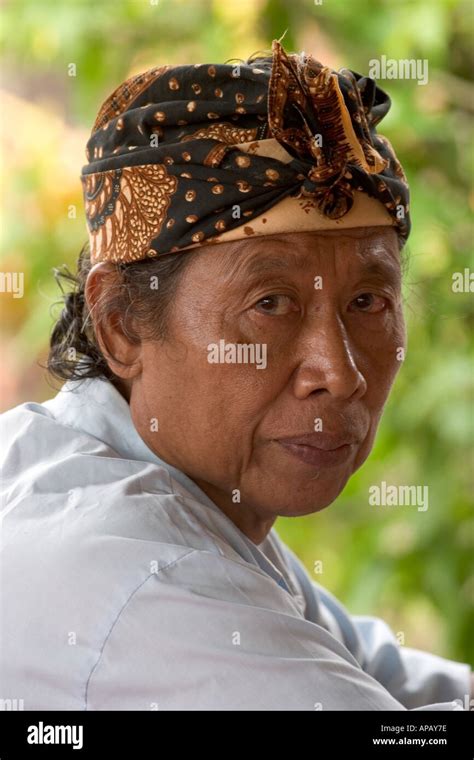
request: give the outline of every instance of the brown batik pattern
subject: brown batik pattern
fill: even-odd
[[[359,190],[381,201],[391,214],[402,239],[406,239],[410,230],[408,184],[389,141],[376,133],[376,126],[390,109],[390,99],[373,81],[346,69],[336,72],[305,54],[287,54],[277,40],[272,41],[272,55],[244,64],[208,64],[157,67],[128,79],[112,93],[100,110],[86,148],[87,162],[81,175],[93,261],[134,261],[151,256],[177,252],[189,246],[219,241],[219,233],[241,226],[288,196],[315,201],[315,211],[337,220],[352,208],[354,191]],[[257,155],[239,148],[240,144],[273,137],[292,159],[286,164],[271,155]]]

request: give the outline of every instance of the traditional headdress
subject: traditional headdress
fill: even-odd
[[[408,182],[388,140],[376,132],[376,126],[389,110],[392,101],[372,80],[347,69],[336,72],[305,54],[287,54],[278,40],[272,42],[272,56],[244,64],[204,64],[157,67],[130,78],[115,90],[101,107],[86,147],[88,163],[81,172],[92,261],[130,262],[228,240],[293,231],[331,229],[393,224],[403,242],[410,231]]]

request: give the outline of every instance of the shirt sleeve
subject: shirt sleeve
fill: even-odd
[[[404,707],[374,679],[362,670],[345,646],[322,627],[312,624],[296,613],[295,605],[284,606],[286,592],[261,573],[250,571],[247,564],[225,560],[211,552],[195,551],[150,576],[139,586],[120,611],[103,644],[87,679],[85,710],[304,710],[405,711]],[[256,595],[261,597],[262,605],[257,603]]]
[[[322,605],[339,627],[343,640],[364,671],[384,686],[391,695],[408,709],[447,709],[446,703],[452,703],[452,709],[469,709],[470,693],[470,666],[415,649],[401,646],[390,628],[382,619],[366,616],[351,616],[339,601],[325,589],[313,582],[313,585]]]

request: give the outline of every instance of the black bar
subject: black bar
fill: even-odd
[[[224,755],[230,750],[234,756],[239,747],[254,756],[260,746],[267,757],[270,745],[276,740],[282,749],[287,748],[291,754],[291,760],[297,760],[300,755],[333,760],[333,753],[345,750],[362,757],[449,758],[453,760],[472,760],[474,756],[473,713],[465,711],[389,712],[282,712],[278,711],[235,714],[223,710],[215,717],[210,710],[190,712],[154,711],[141,712],[121,711],[72,712],[68,711],[13,711],[0,713],[0,760],[16,760],[24,755],[57,758],[96,756],[99,752],[105,756],[153,757],[181,755],[187,750],[194,756],[206,753]],[[255,730],[249,733],[247,725],[256,720]],[[55,738],[57,744],[46,743]],[[292,730],[294,725],[298,728],[297,734]],[[29,743],[31,739],[43,743]]]

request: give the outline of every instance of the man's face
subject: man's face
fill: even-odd
[[[169,463],[185,472],[243,528],[254,519],[270,523],[279,515],[301,515],[314,512],[332,503],[356,469],[360,467],[370,452],[382,410],[399,367],[406,336],[401,305],[401,274],[397,239],[393,229],[383,227],[340,232],[281,234],[203,248],[193,258],[178,285],[165,342],[144,342],[142,349],[142,373],[133,380],[130,402],[133,421],[148,446]]]

